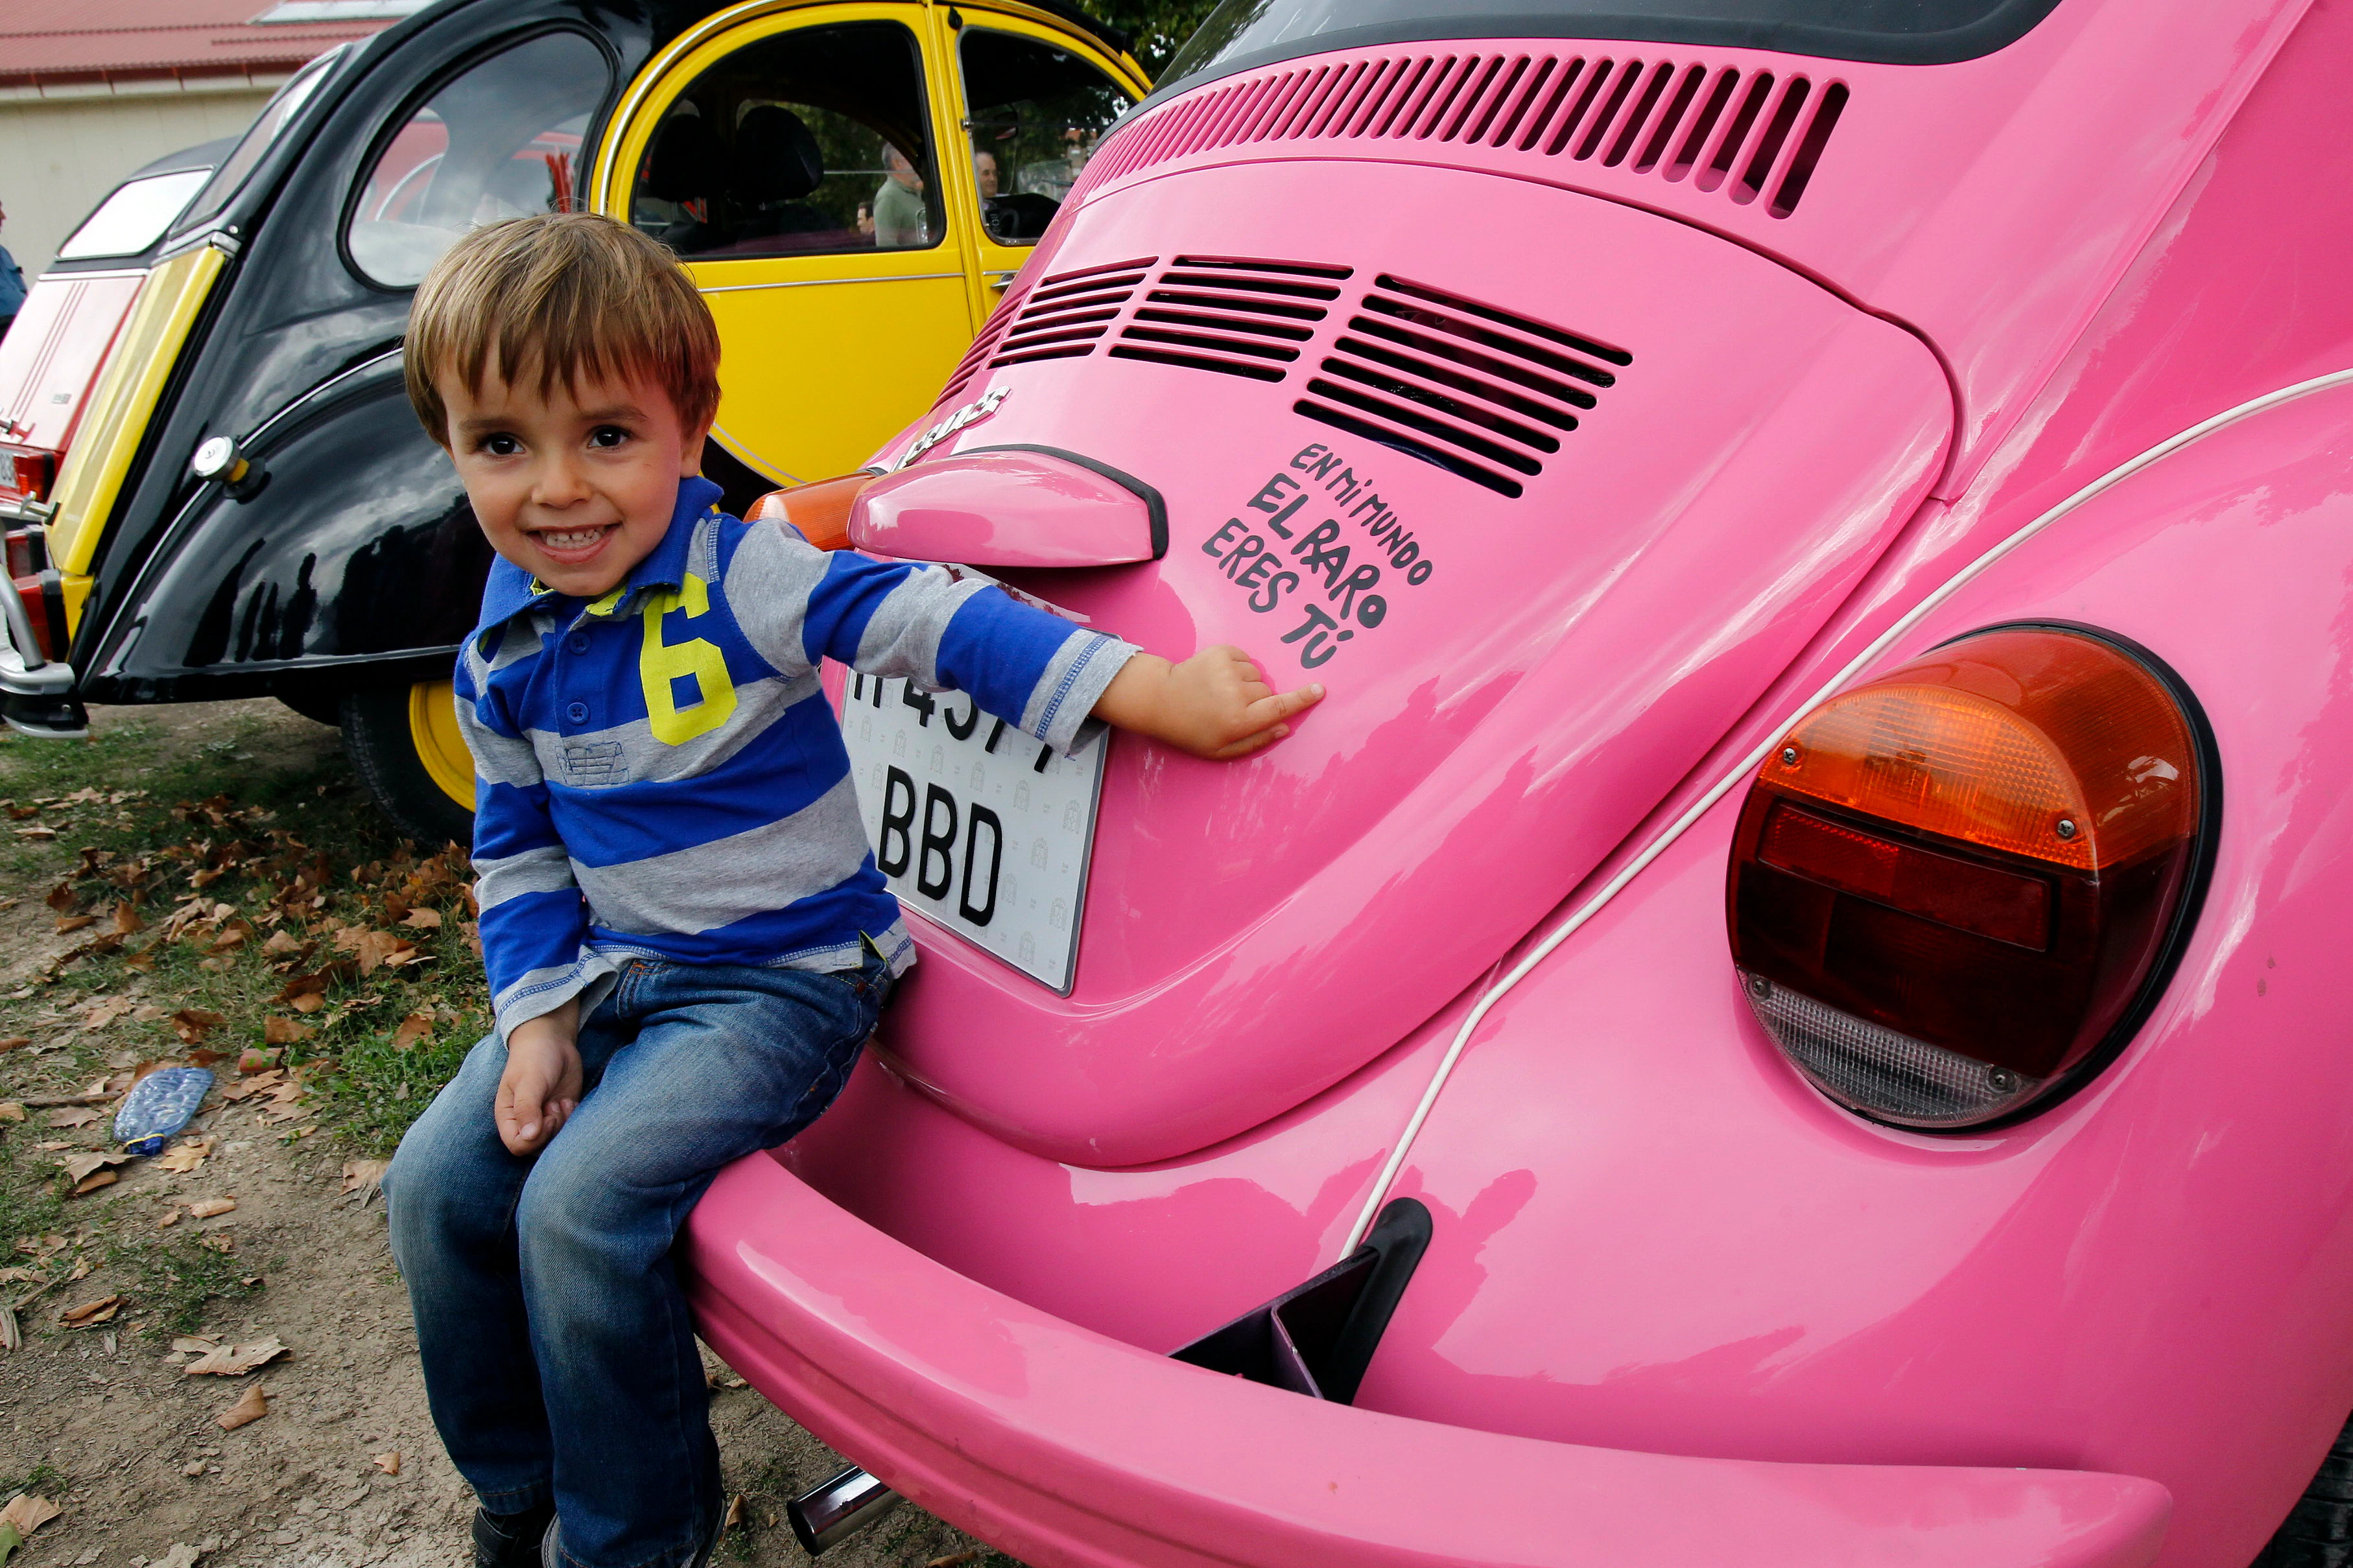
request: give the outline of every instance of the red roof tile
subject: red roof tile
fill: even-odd
[[[389,24],[389,17],[302,25],[256,25],[252,19],[269,9],[272,0],[11,0],[0,13],[0,86],[27,86],[178,76],[287,72],[340,41],[367,36]]]

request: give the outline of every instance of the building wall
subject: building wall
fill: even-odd
[[[150,161],[195,144],[240,132],[248,125],[283,76],[193,82],[122,83],[89,89],[47,89],[45,97],[13,89],[0,98],[0,202],[7,210],[0,243],[11,252],[30,281],[51,262],[57,248],[118,182]]]

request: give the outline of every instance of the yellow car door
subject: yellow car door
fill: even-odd
[[[906,3],[735,7],[691,30],[651,61],[626,94],[596,165],[592,205],[670,245],[692,273],[720,326],[722,399],[713,437],[744,464],[783,485],[848,471],[928,404],[974,332],[970,225],[944,193],[937,166],[948,98],[927,8]]]
[[[1112,54],[1071,28],[1051,26],[1010,9],[963,5],[946,12],[947,38],[954,56],[955,112],[968,143],[969,158],[945,172],[959,221],[975,235],[979,277],[976,302],[985,318],[1078,178],[1102,136],[1123,110],[1148,92],[1150,84],[1133,58]]]

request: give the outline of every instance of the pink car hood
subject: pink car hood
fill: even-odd
[[[1124,735],[1109,756],[1073,994],[1064,999],[919,920],[923,958],[881,1042],[900,1071],[968,1119],[1032,1151],[1086,1165],[1135,1164],[1198,1150],[1290,1108],[1395,1043],[1499,957],[1658,801],[1778,673],[1885,545],[1936,476],[1952,425],[1949,385],[1921,342],[1771,260],[1677,223],[1588,197],[1464,171],[1387,164],[1258,163],[1114,191],[1085,205],[963,395],[988,405],[918,459],[1020,444],[1068,450],[1135,476],[1166,500],[1167,554],[1145,564],[1004,575],[1164,656],[1239,643],[1285,689],[1319,679],[1331,694],[1288,741],[1241,764],[1204,763]],[[1057,334],[1054,308],[1087,318]]]

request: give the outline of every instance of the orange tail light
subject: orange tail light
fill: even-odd
[[[759,498],[745,513],[745,521],[775,521],[792,526],[818,549],[830,551],[849,546],[849,521],[851,507],[860,492],[881,475],[863,470],[786,489],[774,490]]]
[[[1736,833],[1728,894],[1734,952],[1753,1009],[1775,1041],[1813,1084],[1854,1110],[1910,1127],[1973,1127],[2048,1102],[2108,1061],[2154,1000],[2192,917],[2203,876],[2214,779],[2204,729],[2186,689],[2143,652],[2077,629],[2030,627],[1977,633],[1830,700],[1801,719],[1759,768]]]

